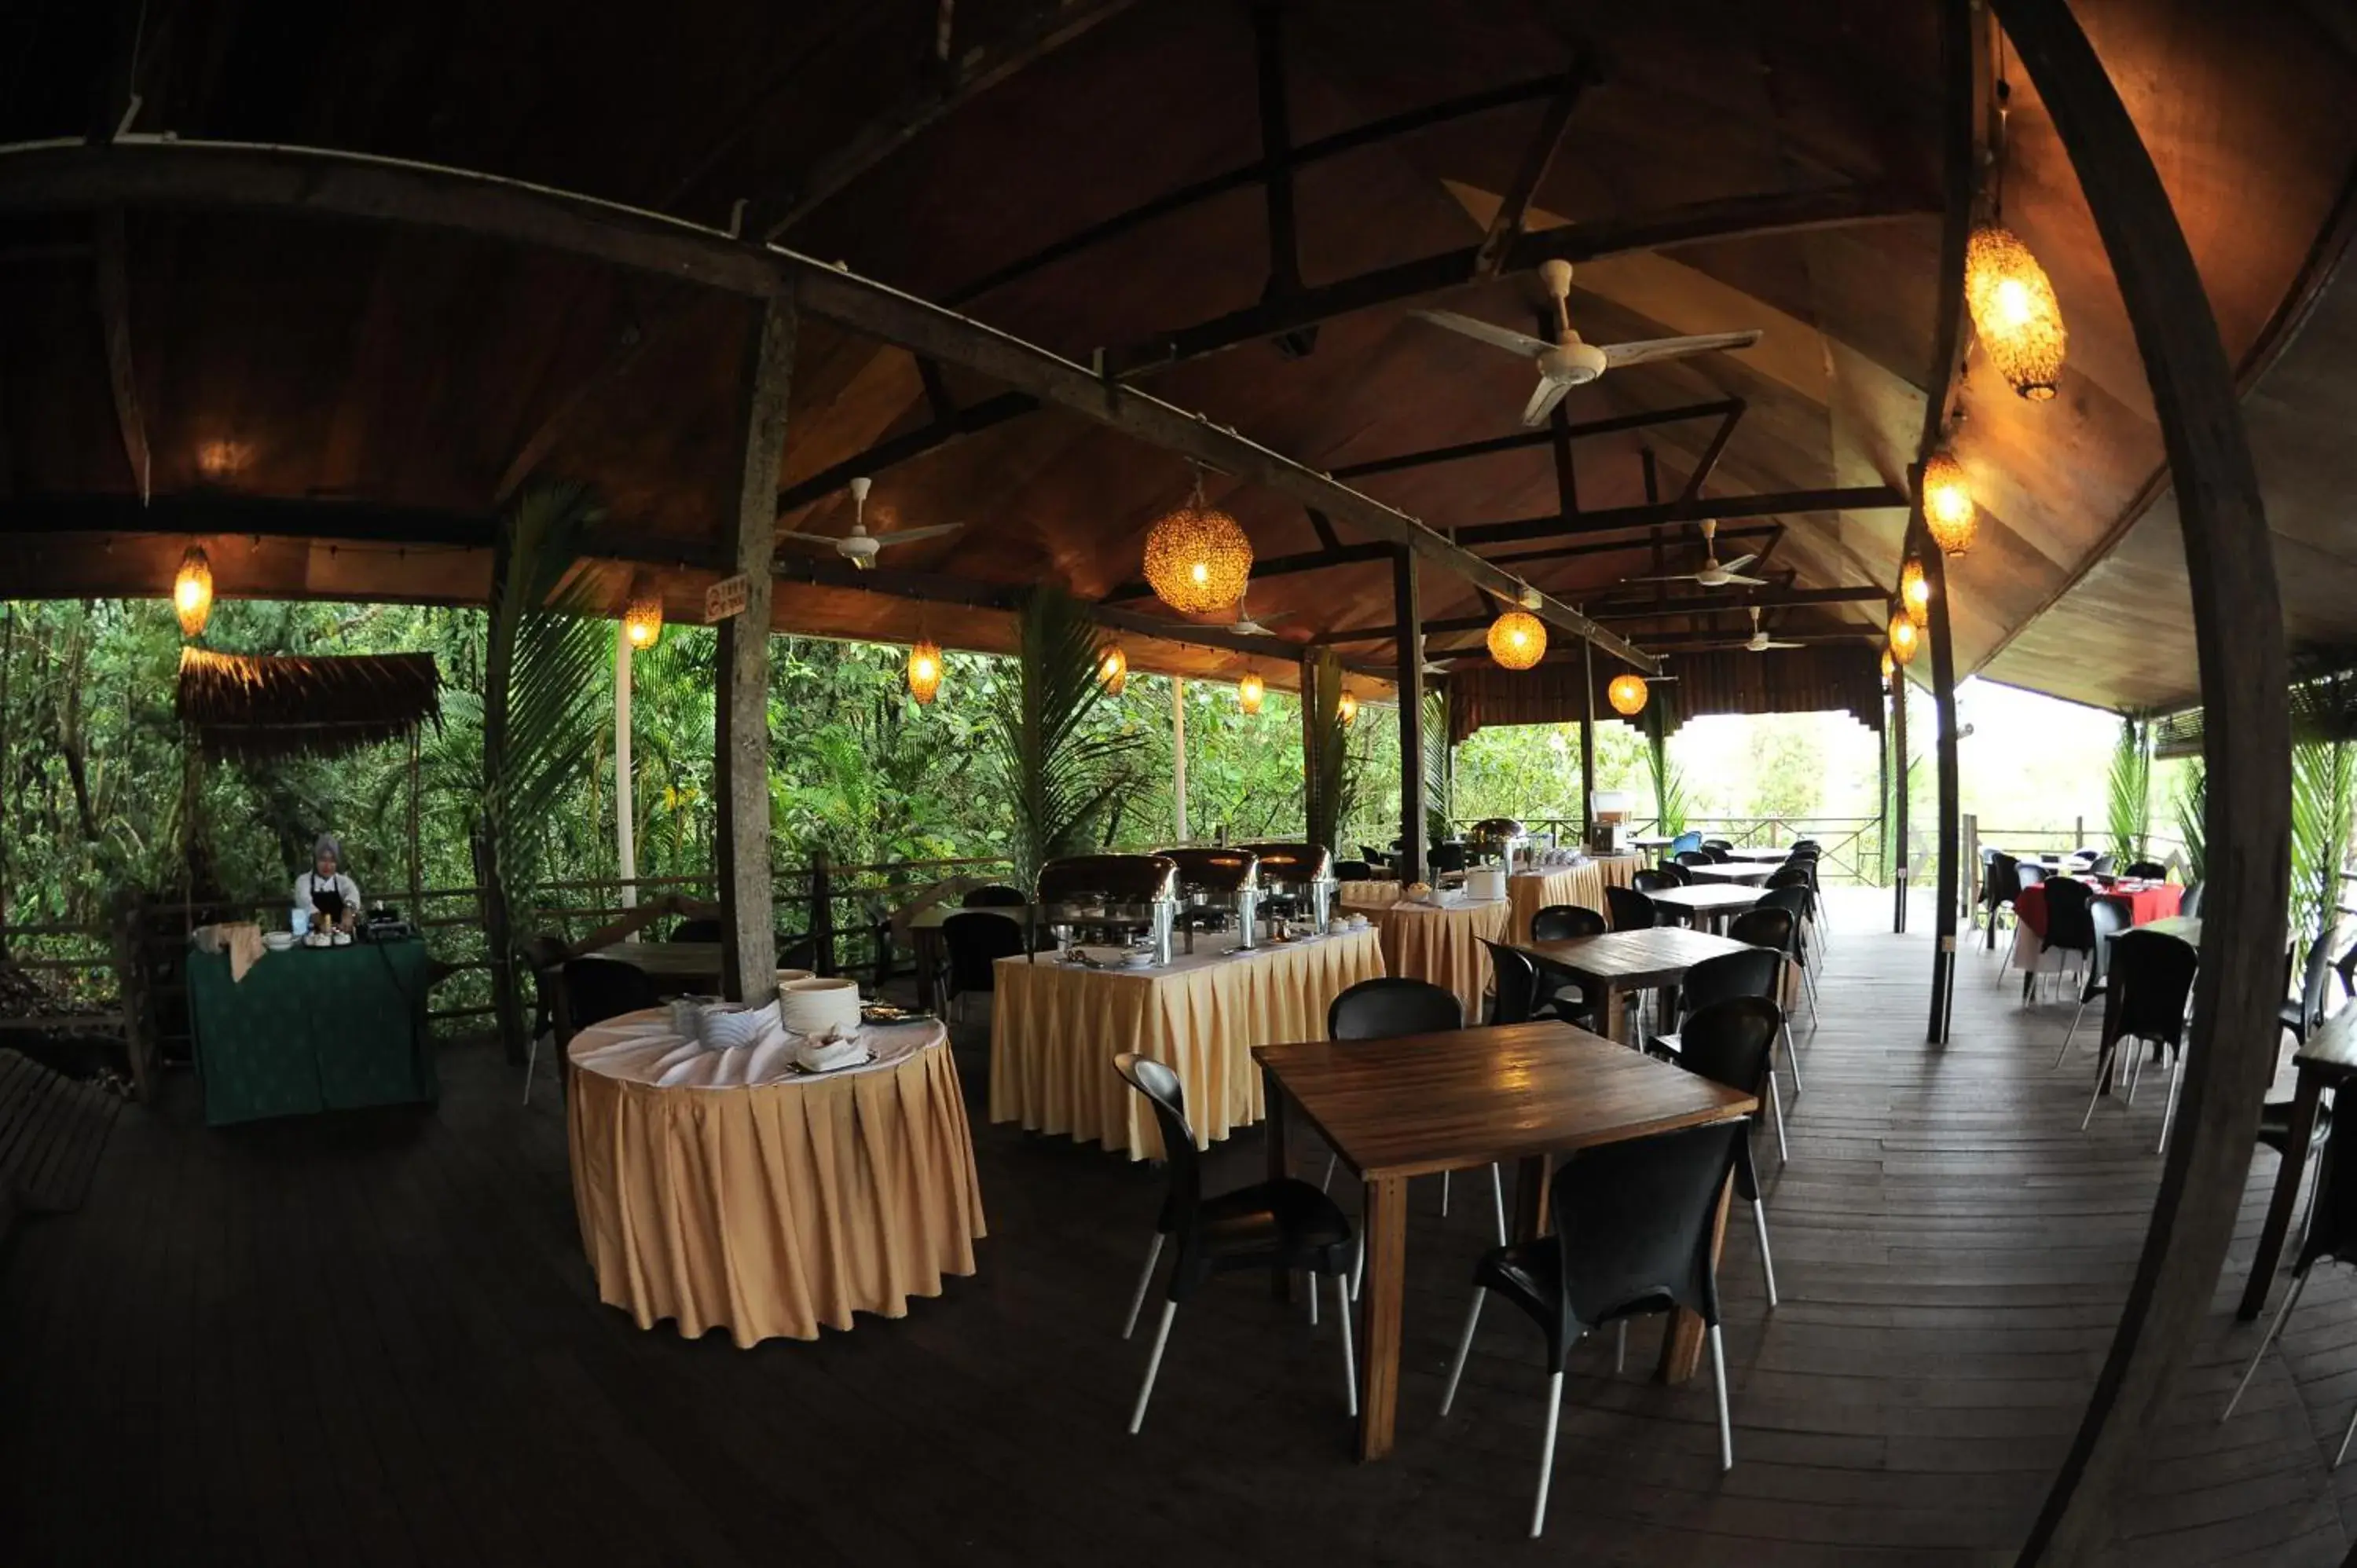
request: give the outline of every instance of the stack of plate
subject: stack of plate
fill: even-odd
[[[860,1025],[860,1002],[856,981],[839,978],[807,978],[787,982],[779,986],[779,1015],[788,1032],[803,1036],[824,1034],[831,1028],[848,1035]]]

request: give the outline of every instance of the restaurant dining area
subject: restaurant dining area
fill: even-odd
[[[22,0],[0,49],[0,1563],[32,1564],[1470,1563],[2203,1565],[2357,1563],[2357,526],[2351,523],[2357,25],[2305,0],[1983,0],[1593,8],[1534,0],[835,0],[329,11],[273,0]]]

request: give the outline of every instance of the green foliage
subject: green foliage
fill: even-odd
[[[2349,742],[2319,738],[2297,739],[2292,748],[2291,874],[2291,921],[2303,944],[2329,936],[2337,918],[2341,874],[2348,854],[2353,813],[2357,813],[2357,752]]]
[[[1013,853],[1018,876],[1028,884],[1045,862],[1092,846],[1096,827],[1117,795],[1133,783],[1136,742],[1132,736],[1092,730],[1090,722],[1110,699],[1096,675],[1103,648],[1098,628],[1086,606],[1058,586],[1042,585],[1028,596],[1017,616],[1018,652],[1015,680],[998,691],[994,714],[996,755],[1016,816]]]
[[[1308,842],[1337,849],[1337,832],[1353,821],[1353,782],[1348,729],[1341,720],[1340,702],[1343,690],[1340,660],[1329,649],[1322,650],[1309,670],[1313,691],[1304,695],[1310,705],[1308,765],[1310,777],[1305,830]]]
[[[2198,756],[2190,758],[2182,775],[2173,802],[2179,839],[2184,847],[2188,882],[2206,880],[2206,822],[2207,786],[2205,759]]]
[[[2134,715],[2123,714],[2107,779],[2106,815],[2113,855],[2122,864],[2143,856],[2149,832],[2151,769],[2150,725]]]

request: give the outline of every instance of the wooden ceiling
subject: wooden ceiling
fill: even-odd
[[[1526,226],[1580,237],[1690,207],[1784,193],[1857,192],[1872,220],[1622,252],[1577,265],[1573,319],[1591,340],[1761,327],[1755,350],[1618,371],[1566,402],[1573,425],[1738,398],[1744,408],[1702,491],[1706,499],[1898,485],[1915,452],[1937,317],[1939,81],[1931,7],[1674,1],[1640,7],[1288,0],[1267,21],[1248,3],[1068,0],[1043,27],[1036,3],[964,0],[952,10],[952,65],[933,62],[934,5],[682,0],[657,30],[619,1],[322,9],[285,0],[154,6],[136,52],[135,131],[344,148],[483,169],[719,224],[742,198],[748,227],[1076,358],[1137,351],[1270,300],[1318,322],[1312,351],[1288,358],[1261,330],[1137,381],[1318,469],[1512,434],[1533,377],[1513,357],[1408,317],[1413,303],[1530,329],[1542,300],[1526,265],[1481,280],[1469,267],[1352,310],[1329,285],[1476,246],[1528,161],[1556,79],[1588,72]],[[500,497],[533,469],[594,480],[637,559],[669,566],[674,614],[691,609],[732,496],[745,302],[580,260],[444,234],[283,217],[135,209],[121,225],[44,217],[0,224],[0,552],[12,594],[160,593],[186,530],[206,532],[223,593],[469,600],[484,590],[483,531]],[[2357,640],[2357,528],[2336,511],[2357,306],[2327,288],[2357,150],[2349,39],[2303,5],[2093,0],[2076,6],[2151,146],[2202,268],[2230,355],[2252,367],[2252,417],[2298,641]],[[2026,80],[2010,80],[2003,210],[2053,275],[2072,335],[2061,397],[2029,406],[1974,358],[1956,443],[1986,507],[1980,545],[1951,569],[1959,668],[2107,705],[2166,705],[2198,691],[2158,435],[2133,341],[2077,187]],[[1188,487],[1178,460],[1066,413],[1013,411],[1004,388],[812,321],[803,328],[781,472],[785,527],[836,535],[851,515],[840,487],[794,493],[847,464],[875,471],[874,525],[965,522],[960,534],[888,553],[888,593],[854,591],[790,542],[776,620],[799,631],[1005,647],[999,611],[904,596],[985,598],[1042,579],[1104,597],[1136,577],[1145,531]],[[1621,579],[1699,562],[1694,528],[1571,532],[1545,446],[1353,478],[1364,491],[1448,530],[1544,519],[1480,549],[1571,603],[1627,602]],[[1012,263],[1166,194],[1262,159],[1265,40],[1280,38],[1285,134],[1294,147],[1463,95],[1537,82],[1518,101],[1303,164],[1292,182],[1297,257],[1273,254],[1268,199],[1254,179],[996,283]],[[122,46],[99,6],[38,0],[0,23],[0,139],[84,135]],[[1888,508],[1729,517],[1726,553],[1762,550],[1780,587],[1891,584],[1906,513]],[[1572,468],[1581,514],[1620,508],[1682,492],[1719,424],[1702,417],[1578,436]],[[1250,607],[1291,641],[1391,623],[1391,566],[1366,561],[1258,582]],[[1213,477],[1265,561],[1321,549],[1318,529],[1293,501]],[[1137,667],[1284,678],[1284,660],[1141,640]],[[110,334],[136,398],[155,500],[143,519],[110,376]],[[1879,607],[1842,601],[1770,608],[1780,636],[1863,630]],[[1639,644],[1668,651],[1745,623],[1680,613],[1610,623]],[[976,429],[895,465],[861,457],[881,441],[909,446],[952,409]],[[1426,615],[1471,618],[1482,596],[1427,564]],[[1393,645],[1361,638],[1346,655],[1387,667]],[[242,500],[290,502],[249,523]]]

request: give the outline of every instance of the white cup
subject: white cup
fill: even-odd
[[[786,1029],[799,1035],[823,1034],[832,1026],[848,1032],[860,1024],[860,1001],[856,981],[842,977],[825,978],[813,977],[789,982],[779,988],[780,1017]]]

